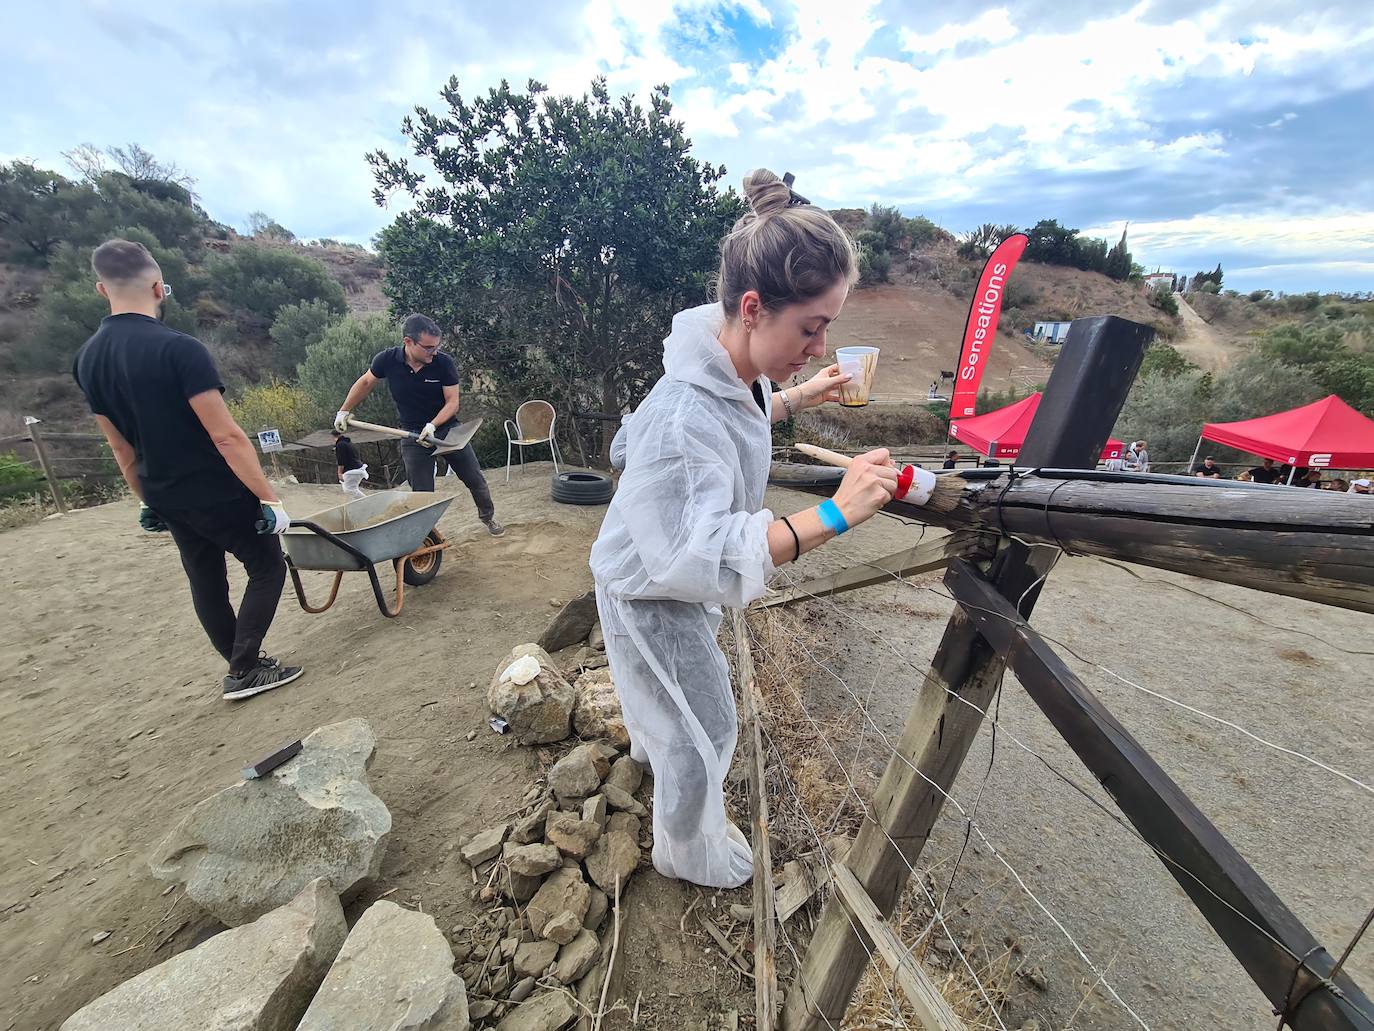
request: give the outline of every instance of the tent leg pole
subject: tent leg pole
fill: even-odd
[[[1286,484],[1291,486],[1296,472],[1296,463],[1290,465],[1290,470]]]
[[[1187,469],[1183,475],[1192,475],[1197,463],[1198,456],[1203,438],[1200,435],[1191,460]]]

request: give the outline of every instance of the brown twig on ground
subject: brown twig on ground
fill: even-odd
[[[600,1031],[601,1022],[605,1009],[606,998],[613,973],[618,948],[620,925],[620,905],[621,885],[619,875],[617,875],[615,883],[612,948],[607,964],[606,974],[593,1024],[592,1031]]]

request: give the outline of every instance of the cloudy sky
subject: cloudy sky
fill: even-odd
[[[606,75],[616,93],[638,93],[666,81],[700,157],[727,165],[732,183],[757,164],[797,174],[799,190],[828,207],[890,203],[961,232],[983,221],[1027,225],[1047,216],[1115,239],[1128,221],[1135,258],[1150,267],[1189,272],[1223,263],[1228,285],[1242,288],[1374,290],[1374,23],[1367,0],[1141,0],[1030,0],[1008,3],[921,4],[891,0],[529,0],[504,5],[237,0],[175,4],[10,0],[0,45],[0,159],[24,157],[58,168],[72,144],[138,142],[189,170],[211,215],[242,228],[249,212],[262,209],[303,237],[329,236],[366,242],[394,213],[373,206],[365,151],[378,147],[401,153],[400,120],[416,104],[436,105],[438,88],[455,73],[465,94],[534,76],[558,91],[581,93],[594,75]]]

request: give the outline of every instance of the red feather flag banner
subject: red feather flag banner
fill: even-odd
[[[973,298],[965,330],[952,394],[950,415],[953,420],[974,415],[977,395],[985,367],[993,344],[1008,279],[1028,244],[1028,236],[1018,233],[1008,237],[995,249],[986,262]]]

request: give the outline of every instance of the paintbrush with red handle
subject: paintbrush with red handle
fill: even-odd
[[[947,473],[939,476],[928,470],[907,464],[898,473],[898,490],[893,499],[943,512],[952,511],[957,505],[964,489],[969,485],[968,481],[956,474]],[[797,443],[795,447],[798,451],[828,465],[846,468],[853,462],[851,457],[807,443]]]

